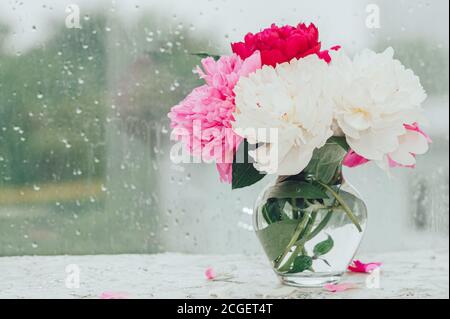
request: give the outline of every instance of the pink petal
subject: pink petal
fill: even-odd
[[[405,165],[407,166],[398,163],[392,159],[392,157],[388,155],[387,157],[389,166],[391,168],[408,168],[415,169],[416,167],[416,165],[409,165],[411,166]]]
[[[329,50],[325,50],[318,53],[317,52],[317,56],[321,59],[325,61],[329,64],[331,63],[331,57],[329,53]],[[330,49],[330,50],[337,51],[341,49],[341,46],[335,46]]]
[[[232,164],[224,163],[220,164],[216,164],[217,171],[219,172],[221,182],[231,184],[232,182]]]
[[[408,130],[414,131],[418,132],[424,136],[430,144],[433,143],[433,142],[430,136],[423,131],[420,127],[418,123],[413,123],[412,125],[406,124],[403,126]]]
[[[112,300],[116,299],[117,300],[124,299],[128,299],[128,297],[126,293],[114,292],[104,292],[100,295],[100,299],[108,300]]]
[[[259,51],[256,51],[253,55],[248,58],[243,62],[241,70],[239,71],[239,75],[240,77],[244,76],[245,77],[249,75],[262,67],[261,55]]]
[[[216,277],[216,275],[214,269],[210,267],[211,268],[206,269],[205,274],[206,279],[210,281],[214,280]]]
[[[352,150],[351,149],[344,159],[343,164],[345,166],[350,168],[354,168],[365,164],[369,162],[370,161],[361,156],[354,151]]]
[[[329,284],[325,286],[324,285],[325,290],[326,290],[333,293],[337,293],[342,292],[353,289],[357,288],[357,286],[355,284],[351,283],[344,283],[340,284]]]
[[[357,273],[364,273],[369,274],[373,272],[375,270],[381,267],[383,264],[379,262],[365,263],[360,262],[362,261],[356,260],[355,260],[352,265],[349,266],[348,269],[350,272]]]

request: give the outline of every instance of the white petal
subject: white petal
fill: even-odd
[[[390,154],[391,159],[397,163],[406,166],[411,166],[416,164],[416,158],[411,153],[407,152],[402,149],[398,149],[397,151]]]
[[[285,139],[281,139],[280,141],[273,143],[269,143],[259,146],[255,151],[249,151],[249,155],[255,162],[255,168],[260,171],[269,174],[277,174],[280,168],[280,164],[282,161],[290,151],[293,144],[293,140]]]
[[[269,174],[275,174],[277,171],[279,166],[278,161],[278,154],[272,154],[273,145],[269,144],[265,144],[267,145],[260,146],[257,150],[253,151],[249,151],[249,156],[255,161],[254,166],[258,171],[263,172]]]
[[[425,136],[419,132],[413,131],[408,130],[406,134],[400,137],[400,147],[401,149],[414,154],[421,155],[427,153],[429,149],[429,144]]]
[[[349,144],[355,152],[366,158],[370,160],[381,160],[385,155],[390,153],[396,150],[399,145],[399,141],[397,135],[393,134],[388,130],[384,130],[378,131],[370,130],[361,133],[361,138],[359,139],[348,138]]]
[[[357,131],[362,131],[367,129],[371,127],[371,123],[364,114],[357,112],[359,113],[348,113],[344,115],[344,117],[346,124]]]
[[[303,149],[299,147],[293,147],[290,151],[281,162],[277,173],[278,175],[285,176],[296,175],[302,172],[308,165],[311,160],[313,155],[313,150]]]
[[[347,122],[339,117],[338,116],[337,120],[340,127],[347,136],[354,139],[360,139],[360,132],[349,125],[348,126]]]

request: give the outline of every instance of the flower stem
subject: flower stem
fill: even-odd
[[[338,202],[340,204],[344,211],[357,228],[359,232],[363,231],[361,226],[358,221],[358,220],[349,207],[339,194],[337,193],[328,185],[319,181],[318,182],[318,183],[329,191]]]
[[[301,240],[298,242],[297,243],[301,245],[303,240],[304,241],[303,245],[314,238],[318,235],[319,235],[322,230],[327,226],[333,215],[333,210],[330,210],[318,226],[310,233],[306,239]]]
[[[300,240],[301,244],[297,244],[298,240],[298,236],[297,238],[297,242],[293,242],[295,243],[291,246],[291,248],[295,245],[297,246],[295,250],[285,264],[281,267],[279,267],[279,271],[282,272],[287,272],[289,271],[291,266],[295,260],[302,251],[305,251],[305,247],[304,247],[307,241],[305,239],[309,237],[312,227],[313,227],[317,217],[317,212],[313,212],[311,215],[310,219],[304,230],[301,234],[301,238],[303,238],[303,240]],[[279,261],[281,262],[284,258]]]
[[[299,210],[297,206],[296,200],[295,198],[291,200],[291,204],[293,212],[293,219],[299,219]]]
[[[274,266],[277,268],[279,267],[281,263],[289,253],[292,248],[295,244],[302,232],[306,226],[310,218],[309,214],[305,213],[302,219],[299,223],[295,231],[291,240],[283,254],[277,259]]]

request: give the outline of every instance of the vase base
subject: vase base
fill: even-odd
[[[342,273],[337,273],[335,274],[314,274],[313,276],[285,275],[278,275],[280,280],[282,284],[289,286],[300,288],[322,288],[328,284],[334,284],[339,283],[343,275]]]

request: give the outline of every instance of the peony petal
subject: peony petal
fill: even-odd
[[[208,281],[211,281],[215,279],[216,278],[216,274],[213,268],[210,267],[205,270],[205,276]]]
[[[224,164],[216,164],[217,171],[219,172],[221,182],[224,183],[231,184],[232,182],[232,164],[222,163]]]
[[[303,52],[307,50],[308,50],[308,39],[305,37],[301,35],[297,34],[288,38],[284,45],[284,51],[283,49],[284,54],[288,57],[296,57],[298,53],[299,52]]]
[[[401,146],[408,150],[409,152],[417,155],[421,155],[427,153],[429,150],[429,136],[427,140],[427,136],[418,131],[416,131],[408,130],[406,134],[405,135],[400,137],[400,142]]]
[[[371,162],[358,154],[352,150],[350,150],[344,159],[343,164],[345,166],[350,168],[354,168],[365,164],[369,162]]]
[[[100,299],[108,300],[112,300],[116,299],[120,300],[121,299],[128,299],[128,295],[126,293],[116,292],[104,292],[100,295]]]
[[[344,115],[344,118],[347,124],[358,131],[362,131],[366,130],[371,127],[371,123],[370,121],[364,114],[360,113],[348,113]]]
[[[379,262],[365,263],[360,262],[362,261],[356,260],[348,267],[348,271],[355,273],[371,273],[375,270],[381,267],[383,264]]]
[[[340,284],[328,284],[324,286],[325,290],[326,290],[333,293],[338,293],[347,291],[352,289],[356,289],[357,287],[357,285],[352,283],[342,283]]]
[[[278,64],[286,62],[288,59],[282,52],[281,50],[273,49],[275,50],[270,50],[262,51],[261,54],[261,58],[262,62],[264,65],[268,65],[274,67]]]
[[[331,63],[331,57],[328,50],[324,50],[326,51],[322,51],[318,53],[317,52],[317,56],[321,59],[327,62],[327,63]]]
[[[293,176],[298,174],[302,172],[308,165],[312,158],[313,154],[313,150],[308,150],[307,147],[301,148],[294,145],[289,152],[281,161],[278,168],[277,173],[282,176]]]
[[[378,131],[370,130],[362,131],[360,134],[360,139],[348,137],[347,140],[349,144],[357,153],[366,158],[370,160],[382,160],[386,154],[396,150],[399,146],[399,140],[397,136],[386,129],[387,130],[376,130]]]
[[[407,124],[405,124],[405,127],[407,130],[419,132],[421,134],[426,138],[429,144],[432,144],[433,142],[430,136],[421,129],[418,123],[415,123],[411,125]]]
[[[259,51],[256,51],[254,54],[244,61],[241,69],[239,72],[239,76],[243,76],[245,77],[254,72],[262,67],[261,55]]]
[[[253,53],[247,46],[245,43],[236,43],[232,44],[232,51],[236,54],[242,59],[244,60],[251,56]]]
[[[388,158],[400,166],[414,166],[416,163],[416,158],[413,154],[406,151],[402,151],[401,147],[396,151],[394,152],[389,154]]]

